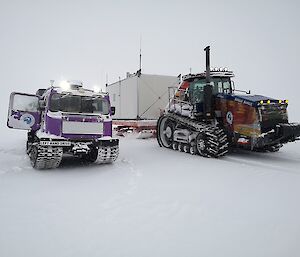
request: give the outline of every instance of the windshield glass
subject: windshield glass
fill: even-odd
[[[56,112],[57,111],[77,113],[95,113],[108,114],[109,112],[109,104],[107,100],[101,97],[76,96],[75,95],[65,94],[53,94],[50,101],[50,111]]]
[[[230,94],[231,92],[231,87],[230,78],[222,78],[214,77],[216,78],[212,78],[213,88],[213,94],[221,93]]]
[[[191,83],[189,89],[189,93],[191,100],[192,103],[198,103],[203,102],[204,93],[204,87],[206,84],[206,80],[207,79],[203,78],[196,81],[192,82]],[[211,84],[213,88],[213,94],[215,95],[219,93],[223,93],[227,94],[231,93],[231,85],[230,78],[224,77],[212,77],[211,80]]]
[[[199,80],[190,84],[189,90],[189,94],[192,103],[196,103],[203,102],[204,94],[203,95],[204,89],[205,84],[206,86],[206,82],[204,78],[203,80]]]

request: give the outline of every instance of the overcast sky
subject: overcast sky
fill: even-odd
[[[104,87],[107,73],[109,83],[116,81],[119,77],[124,78],[127,71],[134,72],[138,69],[140,38],[142,36],[142,49],[143,59],[142,72],[150,74],[158,74],[175,75],[188,73],[191,67],[192,72],[204,71],[205,63],[203,47],[211,44],[212,66],[227,66],[236,73],[235,83],[241,89],[250,89],[255,93],[280,98],[290,98],[290,118],[300,120],[297,108],[300,108],[298,75],[299,71],[300,48],[300,1],[293,0],[279,1],[172,1],[109,1],[69,0],[27,1],[0,0],[0,70],[3,93],[1,95],[1,115],[5,120],[9,92],[14,91],[34,92],[40,87],[46,87],[51,79],[82,79],[89,88],[96,84]]]

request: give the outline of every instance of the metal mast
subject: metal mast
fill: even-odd
[[[139,114],[139,79],[141,75],[141,70],[142,60],[142,56],[141,45],[142,39],[140,36],[140,44],[139,59],[139,70],[137,72],[137,78],[136,76],[137,82],[137,117],[138,121],[140,119]]]

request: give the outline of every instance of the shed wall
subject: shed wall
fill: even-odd
[[[160,115],[161,111],[164,110],[168,102],[168,87],[174,86],[178,86],[178,77],[174,76],[154,75],[142,74],[138,80],[139,92],[139,117],[143,119],[157,119]]]
[[[116,112],[114,116],[114,119],[136,119],[137,115],[137,92],[136,88],[137,82],[137,77],[131,77],[112,84],[107,87],[107,91],[109,92],[111,103],[111,105],[116,107]]]
[[[153,75],[145,74],[141,74],[140,77],[134,76],[125,79],[108,85],[107,90],[110,93],[111,105],[116,107],[116,113],[113,119],[136,119],[138,115],[142,119],[157,119],[160,115],[161,111],[164,110],[168,102],[168,87],[174,86],[178,86],[178,78],[175,76]]]

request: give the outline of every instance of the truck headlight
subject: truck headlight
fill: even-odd
[[[71,90],[70,89],[71,87],[69,83],[67,82],[69,81],[64,81],[66,80],[62,81],[59,83],[59,86],[65,91]]]

